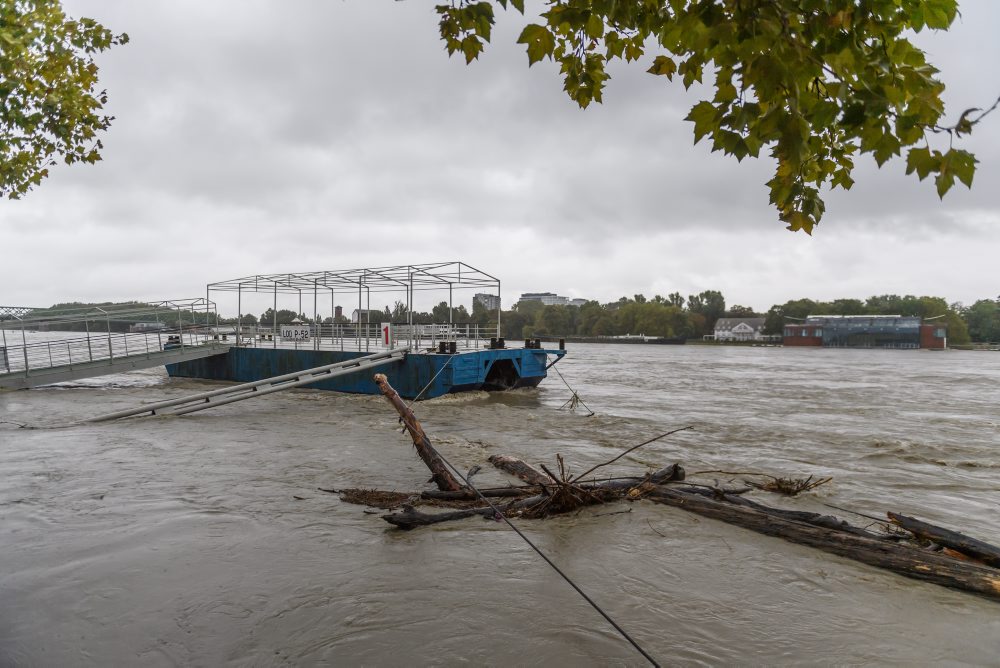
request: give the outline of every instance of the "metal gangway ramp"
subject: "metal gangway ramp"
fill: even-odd
[[[260,380],[155,403],[90,418],[84,422],[102,422],[146,414],[153,415],[182,415],[303,386],[340,376],[358,372],[402,361],[410,348],[398,348],[345,361]]]
[[[28,366],[0,374],[0,389],[26,389],[51,384],[143,369],[194,360],[226,353],[230,350],[230,344],[212,341],[181,346],[164,350],[157,347],[141,348],[138,352],[124,353],[115,354],[114,347],[119,343],[124,347],[129,344],[125,341],[111,343],[111,352],[91,357],[83,356],[82,361],[44,366]],[[16,348],[7,350],[8,354],[21,352]],[[56,342],[56,346],[61,347],[69,342]],[[0,371],[5,367],[0,359]],[[98,347],[91,342],[92,349]]]
[[[224,334],[219,341],[218,329],[209,326],[215,316],[214,303],[199,298],[148,303],[138,302],[59,310],[0,306],[0,389],[24,389],[51,384],[178,363],[228,353],[230,346]]]

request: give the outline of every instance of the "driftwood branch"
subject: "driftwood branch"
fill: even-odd
[[[448,491],[432,490],[421,492],[420,496],[425,499],[440,500],[474,500],[480,498],[480,494],[484,497],[492,498],[515,497],[522,497],[526,495],[537,491],[537,487],[533,486],[529,487],[514,487],[491,489],[480,489],[478,494],[474,491],[469,489],[454,491]]]
[[[806,545],[898,573],[913,578],[953,588],[974,592],[1000,600],[1000,571],[970,562],[963,562],[947,556],[918,548],[783,518],[754,508],[736,505],[661,487],[645,497],[654,501],[740,526],[762,534],[780,537],[788,541]]]
[[[814,512],[789,510],[770,507],[739,496],[744,490],[730,490],[683,486],[672,488],[679,492],[689,494],[695,494],[715,500],[754,509],[770,515],[788,520],[802,522],[825,528],[852,533],[875,539],[894,541],[895,537],[878,534],[856,527],[837,517]]]
[[[902,527],[919,538],[930,541],[995,568],[1000,568],[1000,548],[968,536],[906,516],[888,512],[887,516],[893,524]]]
[[[492,517],[496,512],[492,507],[484,506],[470,509],[438,513],[425,513],[415,510],[411,507],[405,507],[402,512],[383,515],[382,518],[387,522],[405,530],[475,516]],[[499,511],[509,516],[517,512],[531,508],[544,502],[549,497],[542,495],[537,495],[496,506]]]
[[[776,477],[768,476],[773,479],[766,483],[759,483],[748,480],[743,480],[747,485],[765,491],[777,493],[789,496],[795,496],[800,493],[811,490],[832,480],[832,477],[820,478],[814,480],[812,474],[805,479],[797,478]]]
[[[554,479],[542,472],[536,469],[529,464],[518,458],[504,455],[497,454],[489,457],[488,461],[497,468],[513,476],[530,485],[550,485],[555,483]]]
[[[444,462],[434,449],[430,441],[411,409],[407,407],[398,394],[391,386],[384,374],[375,374],[374,380],[382,393],[399,414],[400,418],[410,435],[419,456],[432,473],[432,481],[443,491],[457,491],[463,489],[463,485],[456,480],[447,468]]]
[[[652,443],[673,434],[681,431],[693,429],[693,426],[686,426],[681,428],[675,429],[659,435],[626,450],[610,460],[594,466],[583,473],[575,477],[572,482],[580,480],[587,475],[598,469],[610,464],[639,448]]]
[[[530,517],[538,517],[566,512],[596,502],[605,502],[626,497],[637,498],[642,494],[630,497],[631,490],[644,490],[658,484],[684,479],[684,469],[677,463],[641,477],[621,478],[604,482],[591,482],[574,485],[584,496],[592,499],[591,503],[581,502],[571,508],[551,505],[552,496],[548,493],[527,496],[502,504],[496,504],[496,508],[506,515],[520,515]],[[411,506],[404,506],[403,511],[382,516],[385,521],[406,530],[438,523],[462,519],[478,515],[486,517],[492,516],[495,512],[490,506],[436,513],[426,513],[416,510]],[[441,498],[446,492],[428,492],[428,498]]]

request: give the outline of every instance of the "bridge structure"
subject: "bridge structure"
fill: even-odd
[[[40,311],[44,309],[36,307],[14,306],[6,306],[0,305],[0,321],[18,319],[34,311]]]
[[[203,298],[103,305],[96,307],[50,309],[0,306],[0,389],[25,389],[50,384],[183,362],[228,352],[230,343],[225,335],[220,338],[214,304]]]

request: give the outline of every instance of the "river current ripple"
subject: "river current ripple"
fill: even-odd
[[[428,476],[382,398],[298,390],[186,416],[59,427],[86,417],[216,387],[208,382],[167,378],[163,370],[150,370],[0,395],[0,661],[0,665],[54,666],[383,665],[643,665],[645,661],[507,527],[475,518],[410,532],[393,530],[375,514],[316,488],[371,487],[401,491],[425,489]],[[751,497],[777,506],[830,512],[824,502],[878,516],[893,509],[1000,544],[1000,355],[984,352],[579,345],[556,367],[596,415],[560,409],[570,391],[554,372],[538,389],[499,394],[474,393],[418,403],[416,413],[443,454],[463,470],[498,452],[553,464],[558,452],[579,472],[669,428],[694,426],[618,460],[609,473],[629,473],[680,461],[689,472],[719,470],[834,477],[832,482],[793,500],[755,491]],[[997,664],[1000,660],[1000,604],[900,576],[667,507],[643,502],[602,507],[518,526],[661,663],[675,665],[764,664]],[[505,481],[487,465],[477,479],[481,486]],[[703,482],[739,480],[740,475],[702,474]]]

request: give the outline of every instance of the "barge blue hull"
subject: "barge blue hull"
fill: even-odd
[[[404,360],[379,367],[377,372],[386,374],[390,383],[401,396],[412,399],[426,388],[420,398],[425,399],[458,392],[480,390],[499,390],[536,386],[546,377],[550,354],[558,361],[566,351],[522,348],[506,348],[471,351],[448,354],[424,352],[407,354]],[[232,347],[228,353],[165,366],[169,376],[240,382],[256,381],[367,356],[365,352]],[[372,378],[373,372],[359,372],[318,382],[308,387],[316,389],[365,394],[380,394]]]

